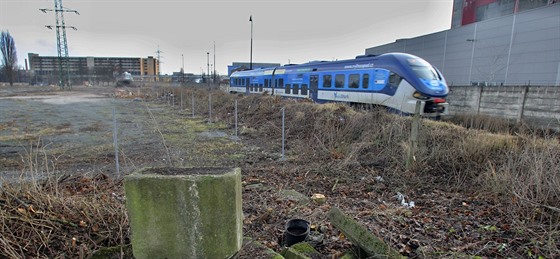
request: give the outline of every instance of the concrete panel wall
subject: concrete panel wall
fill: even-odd
[[[450,85],[469,85],[483,82],[498,85],[560,85],[560,3],[548,6],[484,21],[436,33],[410,39],[401,39],[396,42],[376,47],[366,49],[365,54],[380,54],[390,52],[406,52],[422,57],[441,70]]]
[[[449,111],[451,115],[462,114],[481,114],[504,118],[514,121],[524,121],[545,128],[560,130],[560,87],[554,86],[453,86],[447,99],[450,104]]]

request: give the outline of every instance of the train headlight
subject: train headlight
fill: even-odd
[[[415,91],[413,95],[414,98],[422,100],[426,100],[430,98],[428,97],[423,95],[417,91]]]

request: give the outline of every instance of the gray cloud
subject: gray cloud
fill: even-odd
[[[79,10],[80,15],[69,13],[65,14],[67,24],[77,27],[79,31],[67,30],[70,55],[76,56],[155,56],[158,45],[163,52],[162,72],[167,73],[180,70],[181,64],[181,54],[185,54],[185,71],[199,73],[201,68],[206,69],[206,52],[212,52],[209,62],[213,61],[213,42],[216,42],[216,67],[219,73],[226,73],[227,65],[234,61],[249,61],[250,26],[249,16],[253,14],[254,43],[253,62],[272,62],[287,63],[289,58],[294,64],[314,60],[325,60],[350,58],[364,53],[365,48],[391,42],[398,38],[412,37],[450,28],[452,0],[394,0],[390,1],[362,0],[326,0],[280,1],[276,0],[234,1],[217,0],[191,1],[167,0],[160,1],[128,0],[109,1],[105,0],[65,0],[64,7]],[[51,0],[0,0],[0,26],[2,30],[9,29],[16,41],[21,62],[28,52],[38,52],[42,55],[56,55],[54,31],[47,30],[43,25],[54,24],[54,15],[40,13],[39,8],[53,8]],[[52,46],[50,52],[44,49]]]

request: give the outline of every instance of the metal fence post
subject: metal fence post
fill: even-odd
[[[238,134],[238,115],[237,98],[235,101],[235,115],[234,113],[235,121],[235,135],[237,138]]]
[[[285,107],[281,109],[282,113],[282,155],[281,160],[284,161],[285,159]]]
[[[117,135],[118,131],[117,129],[116,112],[114,107],[112,111],[113,121],[113,137],[115,150],[115,154],[116,168],[117,176],[120,177],[119,163],[118,148]]]
[[[195,116],[195,105],[194,92],[192,92],[192,96],[191,100],[192,106],[192,118],[196,117]]]
[[[209,97],[209,123],[212,123],[212,95],[210,92]]]

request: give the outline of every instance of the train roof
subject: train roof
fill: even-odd
[[[242,76],[254,76],[265,75],[268,73],[272,74],[273,71],[283,69],[287,73],[307,72],[316,71],[344,70],[361,69],[373,68],[378,66],[385,67],[390,67],[399,66],[399,63],[404,62],[408,59],[414,59],[419,58],[413,55],[404,53],[385,53],[387,54],[375,55],[362,55],[352,59],[336,61],[313,61],[302,64],[291,64],[277,67],[261,68],[236,72],[231,77]]]

